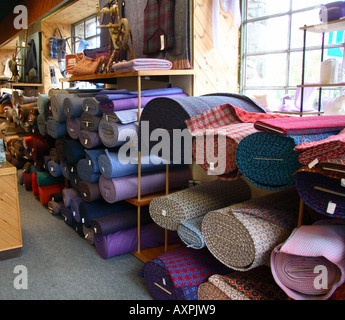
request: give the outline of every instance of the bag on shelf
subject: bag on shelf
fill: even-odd
[[[60,30],[58,29],[60,28],[56,28],[55,31],[54,36],[49,39],[49,54],[50,58],[54,59],[58,59],[59,57],[59,53],[61,50],[62,54],[63,55],[64,55],[66,51],[66,39],[63,38]],[[57,37],[57,31],[59,34],[60,38]]]

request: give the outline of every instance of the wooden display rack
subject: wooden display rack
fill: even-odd
[[[146,262],[174,247],[179,246],[179,244],[168,245],[168,230],[165,228],[165,233],[164,246],[145,249],[141,249],[141,207],[148,205],[155,198],[169,194],[169,170],[169,164],[166,165],[166,192],[149,195],[141,196],[141,152],[138,150],[138,193],[137,197],[127,199],[126,201],[137,207],[137,221],[138,243],[137,251],[131,253],[140,260]],[[193,95],[192,90],[194,82],[194,70],[189,69],[187,70],[144,70],[127,73],[111,73],[97,74],[82,76],[60,79],[61,82],[74,82],[79,81],[111,83],[115,78],[137,78],[138,104],[138,122],[140,121],[141,113],[141,101],[142,81],[142,77],[151,77],[174,76],[191,76],[191,88],[189,88],[189,95]]]

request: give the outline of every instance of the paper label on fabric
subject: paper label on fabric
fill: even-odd
[[[341,186],[344,187],[345,187],[345,179],[343,179],[345,178],[341,179]]]
[[[336,208],[336,204],[331,201],[328,203],[327,212],[329,214],[334,214]]]
[[[97,233],[97,229],[98,228],[94,227],[94,232]]]
[[[88,195],[84,192],[83,194],[85,198],[87,196]]]
[[[165,38],[164,35],[161,35],[160,37],[160,41],[161,45],[160,49],[162,52],[165,48],[165,40],[164,42]]]
[[[90,159],[88,162],[89,166],[91,166],[92,162]]]
[[[214,168],[214,163],[212,162],[210,162],[210,170],[212,170],[213,172]]]
[[[165,216],[166,216],[167,212],[166,214],[166,210],[162,210],[162,215]]]
[[[87,105],[86,107],[86,111],[88,111],[89,107]]]
[[[166,282],[165,278],[162,278],[162,282],[164,286],[166,286]]]
[[[81,222],[84,223],[84,218],[83,219],[82,217]]]
[[[105,170],[105,168],[103,166],[102,169],[103,173]]]
[[[51,166],[51,172],[55,171],[54,170]]]
[[[308,164],[309,169],[313,168],[317,163],[318,165],[318,159],[314,159],[313,161]]]
[[[72,213],[74,217],[75,215],[76,214],[74,210]]]
[[[72,174],[74,170],[72,166],[71,170]]]
[[[85,139],[85,142],[83,143],[87,144],[88,143],[88,139]]]

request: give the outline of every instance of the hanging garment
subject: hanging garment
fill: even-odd
[[[174,26],[175,4],[175,0],[148,0],[144,12],[144,41],[143,54],[150,54],[155,53],[173,48],[175,43]]]

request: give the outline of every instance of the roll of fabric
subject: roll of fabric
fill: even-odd
[[[77,164],[77,172],[80,179],[80,180],[89,182],[90,183],[94,183],[98,182],[101,174],[99,173],[91,173],[89,169],[89,167],[88,160],[84,159],[80,159]]]
[[[73,219],[80,223],[81,221],[80,215],[79,212],[79,207],[80,203],[84,201],[82,197],[79,196],[71,198],[70,203],[70,209],[72,213]]]
[[[63,204],[63,202],[58,202],[50,200],[47,205],[49,212],[53,215],[59,215],[61,212],[61,207]]]
[[[39,196],[38,185],[36,178],[36,176],[37,172],[31,175],[31,183],[32,191],[34,196],[37,197]]]
[[[324,160],[319,162],[318,167],[322,170],[325,175],[329,175],[333,173],[336,173],[339,178],[345,178],[345,157],[341,157],[339,158]]]
[[[205,246],[205,242],[202,235],[201,229],[202,221],[204,217],[205,216],[201,216],[191,220],[185,221],[181,221],[181,224],[177,227],[177,232],[181,240],[189,247],[196,249],[201,249]]]
[[[47,113],[49,104],[49,99],[48,95],[39,93],[37,99],[37,106],[39,114],[44,115]]]
[[[296,188],[301,198],[307,206],[324,216],[333,217],[343,219],[345,218],[345,195],[344,188],[342,184],[342,178],[339,178],[325,175],[320,172],[305,168],[304,170],[300,170],[295,174],[296,180]]]
[[[67,162],[66,160],[62,160],[61,162],[60,160],[60,169],[63,176],[68,180],[69,180],[69,177],[70,167]]]
[[[63,150],[63,148],[64,142],[66,138],[64,137],[60,138],[59,138],[55,140],[55,145],[57,156],[58,161],[60,161],[64,159]]]
[[[301,144],[296,146],[294,150],[299,153],[299,159],[300,163],[304,165],[308,165],[314,163],[318,163],[322,161],[330,159],[339,158],[345,156],[345,130],[343,130],[338,133],[322,140],[314,142],[305,142]]]
[[[83,224],[81,223],[79,223],[72,218],[72,227],[80,237],[85,238],[84,230],[87,230],[83,228]]]
[[[23,185],[23,177],[24,171],[23,169],[19,169],[18,171],[17,169],[17,183],[21,185]]]
[[[308,139],[311,141],[323,140],[324,134],[317,135],[297,136],[288,136],[265,132],[257,132],[247,136],[240,141],[236,150],[236,164],[241,173],[250,181],[258,187],[270,190],[277,190],[287,188],[295,184],[294,172],[301,168],[302,166],[298,159],[299,154],[294,151],[295,146],[303,139]]]
[[[118,203],[117,205],[113,205],[106,202],[102,199],[90,202],[84,201],[80,203],[79,208],[79,212],[81,221],[87,228],[91,228],[91,221],[97,218],[123,211],[124,210],[128,210],[129,203],[125,202]]]
[[[66,123],[64,122],[59,122],[52,118],[48,118],[46,122],[47,132],[47,134],[56,139],[61,137],[67,134],[67,130]]]
[[[83,112],[85,112],[91,115],[96,116],[103,114],[99,107],[100,102],[95,99],[97,98],[93,97],[86,97],[83,102]]]
[[[80,197],[80,193],[75,190],[72,188],[64,188],[62,191],[62,195],[64,204],[68,209],[71,205],[71,200],[74,198]]]
[[[138,130],[139,148],[140,149],[148,147],[151,149],[157,142],[148,140],[152,133],[156,128],[164,129],[171,133],[171,138],[170,145],[173,145],[173,129],[178,129],[182,130],[186,128],[185,121],[193,117],[206,111],[226,103],[234,105],[244,110],[251,112],[265,112],[262,108],[245,96],[236,94],[214,94],[216,95],[211,95],[196,97],[188,97],[172,98],[162,97],[151,100],[145,107],[142,113]],[[181,144],[181,150],[185,149],[184,144]],[[173,153],[171,156],[171,161],[173,158]],[[160,107],[164,104],[164,108]],[[146,135],[144,131],[148,131]]]
[[[47,132],[46,119],[44,114],[39,114],[37,117],[37,123],[38,129],[41,135],[44,136],[48,133]]]
[[[215,274],[210,277],[207,282],[201,284],[198,289],[198,300],[276,300],[287,300],[288,298],[284,292],[275,282],[269,267],[263,266],[246,272],[238,271],[232,272],[226,275]]]
[[[36,135],[36,136],[32,137],[27,143],[27,144],[30,149],[31,154],[32,158],[35,162],[42,161],[44,156],[49,155],[49,153],[51,146],[51,140],[49,137]]]
[[[26,191],[28,191],[32,190],[32,174],[30,173],[23,173],[23,185]]]
[[[121,159],[118,152],[109,152],[106,148],[103,154],[99,155],[98,160],[98,166],[101,173],[107,179],[135,174],[138,172],[138,157],[126,159]],[[159,157],[152,154],[148,156],[143,155],[141,158],[141,173],[150,172],[165,169],[166,165]],[[129,163],[122,163],[126,160]]]
[[[101,140],[100,139],[98,132],[93,132],[86,130],[81,130],[79,133],[79,140],[80,142],[85,148],[90,149],[98,147],[103,145]]]
[[[85,228],[87,227],[83,224],[81,224],[83,232],[84,237],[89,244],[93,245],[94,243],[94,232],[92,228]]]
[[[82,112],[83,112],[83,104],[84,98],[80,97],[76,95],[69,95],[63,99],[63,111],[66,118],[66,121],[68,117],[75,118],[80,117]]]
[[[137,250],[138,246],[138,236],[137,227],[128,229],[122,230],[115,233],[104,236],[100,236],[94,233],[94,241],[95,247],[100,256],[104,259],[109,259],[109,258],[127,253]],[[164,230],[152,222],[151,224],[146,224],[141,227],[141,247],[142,249],[155,247],[164,245]],[[177,242],[176,235],[168,235],[168,244],[175,243]]]
[[[150,204],[150,215],[155,222],[162,227],[171,230],[177,230],[182,221],[188,221],[198,217],[202,216],[211,211],[226,207],[232,204],[248,200],[251,195],[250,187],[244,180],[240,179],[234,181],[228,182],[217,180],[209,182],[193,187],[166,195],[152,200]]]
[[[21,95],[19,98],[19,104],[28,104],[37,102],[37,97],[35,96],[27,96]]]
[[[28,104],[19,105],[18,108],[18,116],[20,121],[22,122],[26,121],[27,118],[29,114],[31,109],[35,107],[37,107],[37,103],[30,103]]]
[[[67,207],[63,205],[62,207],[61,205],[61,215],[63,218],[65,223],[70,226],[72,227],[73,225],[73,218],[71,210]]]
[[[111,117],[113,116],[116,122],[121,122],[119,123],[126,124],[136,122],[138,121],[138,110],[136,109],[131,109],[129,110],[125,110],[115,111],[114,113],[110,114],[106,114],[105,117]],[[143,111],[143,107],[141,110],[141,114]]]
[[[225,265],[234,270],[245,271],[268,264],[272,250],[279,244],[286,240],[293,230],[297,225],[299,204],[300,200],[298,194],[294,188],[289,189],[269,194],[259,198],[253,199],[224,208],[208,212],[205,216],[202,222],[202,234],[207,247],[212,254],[221,262]]]
[[[120,124],[113,121],[107,120],[103,116],[100,122],[98,130],[100,139],[105,146],[111,148],[120,146],[124,144],[129,140],[136,141],[137,139],[137,131],[138,127],[136,123],[127,124],[125,125]]]
[[[98,173],[100,172],[98,164],[98,159],[100,155],[105,153],[105,149],[94,149],[92,150],[85,150],[86,157],[86,161],[87,159],[89,165],[89,169],[91,173]]]
[[[95,233],[100,236],[104,236],[115,233],[119,231],[131,228],[137,227],[138,222],[137,217],[137,208],[133,206],[123,206],[123,210],[109,215],[94,219],[91,221],[91,225]],[[150,216],[148,206],[142,206],[140,214],[140,224],[143,225],[153,222]]]
[[[85,112],[83,112],[80,117],[81,121],[81,127],[84,131],[85,130],[93,132],[97,132],[98,130],[99,124],[102,117],[100,115],[96,116],[94,116]]]
[[[63,176],[53,177],[49,172],[45,171],[37,171],[35,177],[38,186],[44,186],[48,185],[57,184],[64,181]]]
[[[59,184],[54,184],[39,186],[38,187],[39,198],[42,205],[45,206],[47,205],[50,200],[50,198],[51,194],[60,192],[63,190],[64,186],[63,182]]]
[[[50,160],[48,163],[48,172],[54,177],[58,177],[62,176],[61,167],[60,169],[60,164],[55,162],[56,161]]]
[[[63,202],[62,192],[58,192],[60,193],[55,193],[51,194],[50,200],[51,199],[52,201],[59,202]]]
[[[345,278],[344,273],[345,269],[344,250],[345,224],[327,223],[322,222],[312,225],[304,225],[294,230],[290,236],[284,243],[280,244],[272,251],[271,260],[271,269],[275,280],[288,296],[296,300],[327,300],[339,286],[343,283]],[[317,277],[320,277],[320,272],[328,275],[322,281],[322,285]]]
[[[300,117],[289,117],[285,118],[273,119],[260,120],[255,123],[255,128],[262,131],[268,132],[272,132],[284,135],[299,135],[316,134],[328,132],[339,133],[345,126],[345,115],[326,115],[321,117],[320,116]]]
[[[142,271],[145,283],[153,299],[158,300],[197,300],[198,294],[198,287],[214,274],[229,274],[231,270],[216,260],[206,248],[199,250],[195,250],[191,248],[179,247],[170,250],[145,263]]]
[[[52,115],[55,121],[61,123],[65,123],[67,119],[67,118],[64,112],[64,107],[63,103],[65,98],[67,98],[71,96],[70,94],[52,94],[50,98],[51,109]]]
[[[67,118],[66,124],[68,135],[73,139],[77,139],[79,138],[79,134],[81,130],[81,123],[80,118],[73,118],[69,117],[71,118]]]
[[[107,179],[101,175],[99,179],[99,189],[104,200],[110,203],[113,203],[133,197],[137,197],[138,193],[138,175],[134,174],[129,176]],[[140,184],[142,196],[161,192],[166,190],[166,170],[146,173],[141,175],[141,182]],[[192,178],[190,167],[173,168],[169,172],[169,190],[177,189],[187,185],[189,180]]]
[[[80,194],[84,201],[89,202],[90,202],[101,199],[102,197],[99,190],[99,186],[98,181],[94,183],[91,183],[87,181],[80,181],[79,184],[79,190]]]
[[[77,172],[77,169],[76,164],[75,166],[71,166],[71,170],[69,174],[70,179],[69,180],[72,187],[72,188],[78,192],[79,192],[79,184],[81,180]]]
[[[85,150],[83,146],[81,144],[79,140],[70,140],[66,139],[64,142],[63,147],[63,154],[65,159],[72,164],[76,164],[80,159],[85,158]]]

